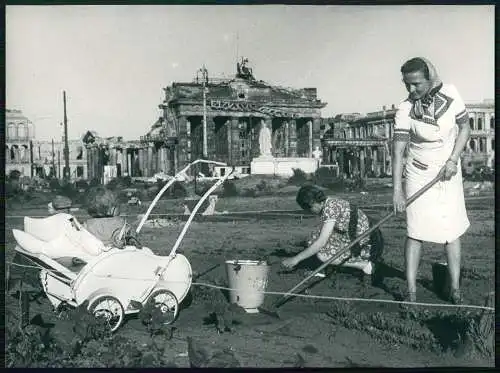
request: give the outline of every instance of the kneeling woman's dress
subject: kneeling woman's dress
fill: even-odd
[[[322,223],[333,220],[335,224],[334,228],[325,246],[316,254],[321,261],[325,262],[342,250],[356,238],[368,230],[371,226],[368,218],[364,212],[346,200],[335,198],[327,198],[321,214],[321,219]],[[338,259],[331,264],[339,264],[347,260],[345,263],[376,262],[381,259],[383,250],[383,240],[380,230],[376,230],[338,258]],[[322,225],[312,234],[311,242],[317,239],[321,231]]]

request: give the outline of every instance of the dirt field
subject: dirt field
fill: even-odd
[[[278,309],[279,318],[266,314],[239,314],[233,318],[230,331],[218,334],[214,325],[208,322],[215,301],[226,302],[221,291],[208,288],[200,284],[228,285],[223,261],[230,259],[266,259],[272,263],[268,291],[287,291],[305,277],[305,270],[316,268],[319,264],[311,260],[291,273],[283,273],[278,260],[300,250],[300,244],[319,222],[317,218],[304,215],[298,212],[280,217],[273,215],[226,215],[192,223],[179,251],[190,260],[194,274],[191,300],[181,311],[171,339],[163,341],[166,360],[179,367],[189,367],[187,336],[212,353],[228,348],[242,367],[352,367],[494,366],[493,358],[457,353],[456,314],[473,316],[478,312],[453,308],[419,307],[413,319],[402,313],[397,304],[304,298],[293,298]],[[385,242],[385,262],[383,283],[375,286],[355,272],[338,269],[306,291],[310,295],[324,295],[336,297],[354,297],[375,300],[397,300],[405,289],[403,247],[405,223],[402,217],[395,217],[382,226]],[[467,203],[471,227],[463,238],[463,272],[462,287],[466,304],[483,305],[485,295],[494,290],[495,259],[494,198],[490,197],[469,199]],[[293,196],[220,199],[216,210],[232,212],[268,210],[297,210]],[[428,303],[449,304],[437,296],[432,285],[432,263],[446,261],[443,247],[427,244],[423,251],[419,274],[418,301]],[[184,223],[173,219],[171,224],[162,228],[144,228],[140,237],[141,242],[158,254],[164,254],[171,249]],[[45,216],[46,208],[41,206],[28,208],[8,207],[6,211],[6,263],[12,262],[14,242],[11,228],[22,229],[22,215]],[[45,322],[52,324],[52,332],[63,341],[71,341],[72,335],[69,321],[56,318],[45,296],[30,303],[30,316],[41,314]],[[367,196],[358,194],[343,196],[357,202],[376,222],[388,213],[387,207],[376,206],[389,203],[390,193]],[[147,344],[150,337],[138,319],[131,317],[117,334],[138,344]],[[161,201],[153,212],[164,214],[182,212],[180,201]],[[18,314],[18,301],[13,294],[6,296],[6,308]],[[148,206],[125,208],[125,212],[131,215],[144,212]],[[266,295],[263,309],[269,309],[279,296]],[[6,323],[13,322],[11,314],[7,312]],[[86,215],[82,212],[75,212],[83,221]]]

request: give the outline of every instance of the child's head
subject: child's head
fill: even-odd
[[[72,203],[71,199],[67,197],[59,195],[57,195],[48,205],[48,210],[50,214],[54,214],[62,212],[69,213]]]
[[[119,215],[119,203],[115,193],[108,189],[103,186],[98,186],[90,189],[87,200],[87,210],[90,216],[95,217],[93,218],[111,217]]]
[[[299,205],[302,209],[310,211],[316,213],[320,212],[324,202],[326,199],[326,195],[321,189],[314,185],[305,185],[300,188],[297,194],[296,200]]]

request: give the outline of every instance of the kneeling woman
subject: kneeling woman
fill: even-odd
[[[321,216],[322,226],[313,236],[306,249],[293,257],[283,260],[282,265],[287,268],[293,268],[300,262],[316,254],[323,263],[327,261],[348,245],[357,237],[367,231],[371,226],[365,213],[347,201],[337,198],[327,197],[321,189],[313,185],[305,185],[298,191],[296,201],[304,209]],[[383,241],[380,230],[376,230],[330,264],[361,269],[366,275],[371,275],[376,262],[382,259]]]

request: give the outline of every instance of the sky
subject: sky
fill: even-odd
[[[401,80],[400,67],[407,59],[417,56],[427,57],[434,63],[442,80],[455,85],[467,103],[494,97],[494,7],[470,5],[372,6],[254,5],[230,6],[174,5],[66,6],[6,6],[6,108],[21,110],[35,125],[36,139],[41,140],[60,139],[62,134],[63,108],[63,89],[67,97],[68,132],[70,139],[80,138],[87,130],[95,130],[101,137],[122,136],[127,140],[137,139],[146,133],[161,114],[158,106],[163,100],[163,88],[175,82],[190,82],[204,63],[211,77],[234,77],[237,57],[246,56],[257,80],[293,88],[316,87],[319,98],[328,104],[322,111],[323,117],[352,112],[366,113],[399,103],[407,94]]]

